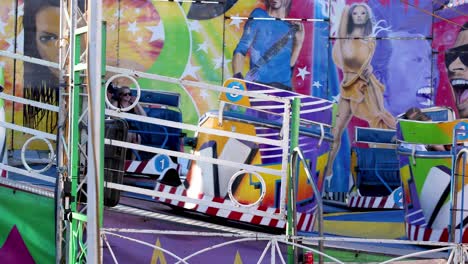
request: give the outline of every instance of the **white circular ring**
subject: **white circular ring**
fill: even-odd
[[[258,205],[263,199],[266,193],[266,185],[264,179],[256,172],[249,172],[245,170],[241,170],[232,175],[228,184],[228,193],[229,197],[233,203],[237,206],[242,207],[252,207]],[[237,200],[232,193],[232,185],[237,177],[243,174],[254,174],[259,180],[261,184],[262,191],[260,197],[254,203],[248,204],[242,204],[238,201]]]
[[[30,138],[24,143],[24,144],[21,150],[21,160],[23,165],[29,172],[34,171],[34,172],[39,173],[46,171],[53,165],[53,159],[55,156],[54,150],[50,141],[46,139],[39,136],[34,136]],[[37,139],[38,140],[43,140],[48,146],[50,152],[49,155],[49,163],[43,168],[39,170],[32,169],[28,164],[27,165],[25,154],[27,148],[32,141]]]
[[[134,108],[138,103],[141,95],[141,89],[136,79],[129,75],[125,74],[117,74],[110,77],[105,84],[106,93],[105,100],[107,105],[112,109],[120,112],[121,111],[127,112]],[[107,90],[110,83],[117,78],[126,78],[130,80],[135,84],[137,91],[137,95],[135,101],[129,106],[125,108],[119,108],[113,105],[112,104],[107,97]]]

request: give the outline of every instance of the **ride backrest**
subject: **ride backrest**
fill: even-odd
[[[400,142],[404,142],[412,144],[423,144],[425,145],[432,144],[451,145],[455,139],[457,144],[468,142],[468,132],[463,131],[468,128],[468,119],[460,119],[444,122],[433,122],[408,120],[400,119],[397,125],[397,140]],[[456,133],[458,137],[454,138],[454,133]]]
[[[377,128],[359,127],[355,127],[355,143],[368,143],[369,145],[373,145],[377,144],[380,145],[384,144],[392,147],[396,145],[396,131],[392,129],[381,129]]]
[[[398,158],[396,154],[396,130],[361,127],[356,127],[355,134],[355,143],[365,143],[371,147],[353,147],[351,155],[352,157],[352,173],[356,186],[362,195],[373,196],[383,196],[388,195],[396,188],[400,186],[399,167]]]
[[[435,107],[423,108],[421,109],[421,113],[422,112],[428,116],[433,122],[444,121],[452,121],[456,119],[455,113],[452,108],[444,106],[433,106]],[[405,113],[403,113],[399,115],[398,114],[397,119],[404,119],[403,117]]]
[[[456,126],[463,128],[463,120],[456,120],[454,111],[450,107],[437,106],[428,108],[421,109],[421,111],[431,118],[432,121],[419,121],[402,119],[398,119],[397,130],[397,142],[404,142],[412,144],[436,144],[451,145],[453,141],[453,133]],[[462,138],[458,137],[459,141]]]
[[[171,92],[152,90],[143,90],[142,88],[140,97],[139,102],[143,104],[159,105],[163,106],[179,108],[180,104],[180,94]],[[136,96],[137,93],[136,90],[131,90],[132,96]]]
[[[175,93],[151,90],[141,90],[140,101],[148,117],[150,117],[177,122],[182,122],[182,113],[179,108],[180,100],[180,94]],[[150,146],[172,150],[180,150],[180,145],[182,134],[181,129],[157,124],[153,124],[131,120],[129,122],[130,132],[136,132],[140,134],[142,141],[142,145]],[[131,95],[136,96],[136,91],[133,90]]]
[[[422,109],[422,112],[429,116],[433,122],[441,121],[452,121],[456,119],[454,111],[451,108],[443,106],[436,106],[434,107],[426,108]]]

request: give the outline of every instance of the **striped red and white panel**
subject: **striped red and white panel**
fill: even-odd
[[[402,190],[401,186],[393,190],[392,193],[387,196],[363,196],[357,191],[353,191],[349,194],[347,203],[348,207],[353,208],[379,209],[403,209],[403,203]]]
[[[251,223],[251,224],[268,226],[278,228],[285,228],[287,222],[269,217],[252,214],[238,211],[236,206],[229,200],[217,197],[208,196],[201,193],[197,197],[202,201],[214,203],[219,203],[232,207],[228,210],[206,205],[201,203],[195,204],[174,199],[170,199],[155,197],[158,201],[180,207],[192,210],[206,214],[243,222]],[[297,213],[298,230],[308,232],[313,231],[315,216],[313,213]],[[183,197],[187,197],[187,190],[182,186],[174,187],[159,183],[157,183],[155,189],[160,192],[172,194]],[[267,212],[269,215],[278,214],[280,209],[262,206],[257,206],[252,209]]]
[[[443,242],[447,242],[448,240],[448,230],[447,228],[443,229],[437,229],[425,228],[424,226],[418,225],[413,225],[406,223],[406,233],[409,240],[414,241],[428,241]]]
[[[156,171],[152,170],[148,170],[147,165],[148,165],[148,161],[142,161],[130,160],[126,160],[125,162],[124,171],[130,173],[149,174],[156,174]]]
[[[406,233],[409,240],[414,241],[427,241],[444,242],[448,242],[449,236],[449,232],[448,228],[440,229],[435,229],[427,228],[421,225],[413,225],[406,223]],[[468,228],[464,228],[462,231],[462,243],[468,243]],[[456,228],[455,233],[455,239],[458,243],[460,239],[460,230]]]
[[[379,197],[365,196],[351,195],[348,199],[347,205],[351,208],[362,208],[373,209],[371,208],[378,209],[402,209],[404,208],[400,205],[396,204],[393,198],[394,197],[386,196]]]

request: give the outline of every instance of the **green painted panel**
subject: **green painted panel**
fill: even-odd
[[[454,129],[457,125],[461,127],[466,127],[468,130],[468,119],[461,119],[448,122],[427,122],[407,120],[400,120],[399,124],[401,131],[403,140],[410,143],[427,144],[452,144],[453,139],[453,133]],[[468,135],[461,135],[460,141],[468,141]]]
[[[9,233],[15,225],[19,231],[31,255],[34,259],[36,263],[55,263],[55,221],[54,210],[55,204],[53,199],[34,194],[12,189],[0,185],[0,250],[3,245]]]

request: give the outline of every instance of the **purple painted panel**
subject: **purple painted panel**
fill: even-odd
[[[200,236],[187,236],[144,234],[138,234],[122,233],[122,235],[143,241],[152,245],[159,243],[160,247],[176,254],[180,257],[185,257],[199,250],[225,242],[235,240],[235,238],[204,237]],[[250,242],[237,243],[205,252],[199,256],[190,259],[188,263],[235,263],[236,257],[243,262],[236,263],[257,263],[268,241],[254,241]],[[124,239],[115,236],[107,235],[109,243],[119,263],[175,263],[176,259],[161,251]],[[122,228],[184,231],[213,232],[213,230],[204,229],[204,228],[168,222],[160,220],[155,220],[106,210],[104,226],[108,228]],[[113,259],[107,246],[104,246],[104,263],[113,263]],[[262,263],[270,263],[270,256],[268,253]],[[286,249],[282,247],[283,259],[286,259]]]

